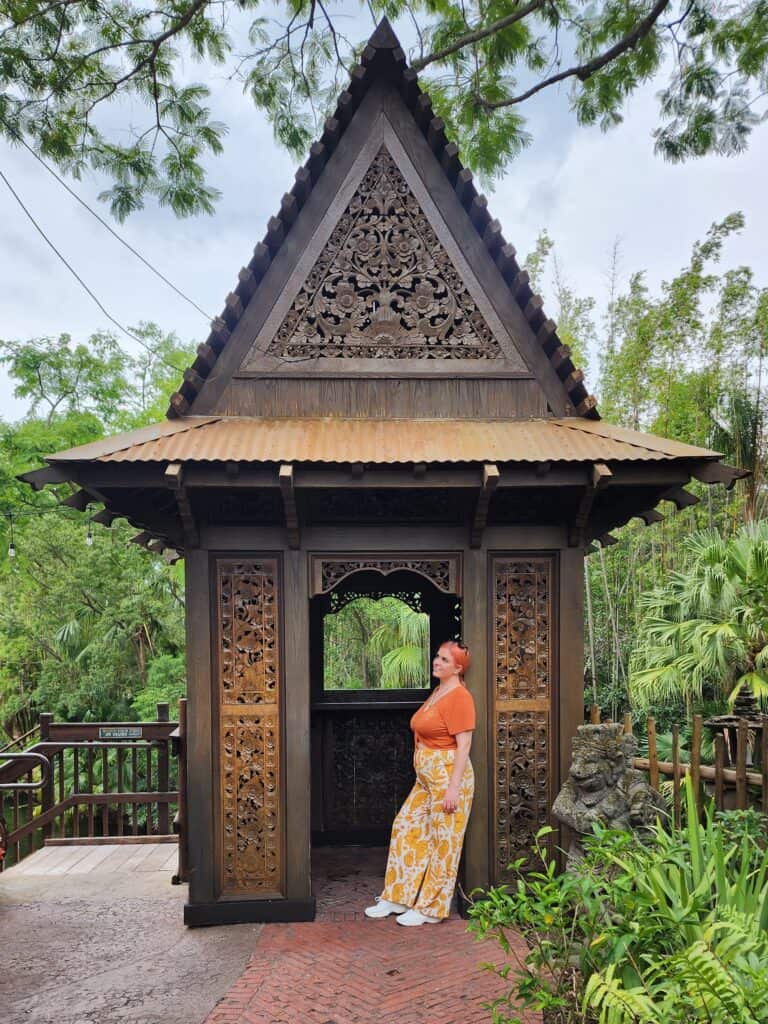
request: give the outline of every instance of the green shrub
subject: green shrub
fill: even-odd
[[[631,833],[599,829],[584,841],[585,857],[577,872],[560,873],[541,841],[548,829],[538,835],[535,850],[541,869],[523,873],[523,860],[512,865],[513,883],[473,893],[469,929],[479,936],[493,936],[508,955],[514,951],[506,934],[511,928],[523,934],[528,950],[501,968],[485,965],[513,983],[507,995],[488,1004],[494,1024],[521,1024],[521,1010],[544,1010],[545,1020],[563,1024],[678,1024],[705,1021],[715,1024],[754,1024],[768,1020],[768,853],[761,842],[753,820],[706,810],[703,823],[698,822],[691,784],[686,780],[687,825],[680,829],[658,823],[644,843]]]

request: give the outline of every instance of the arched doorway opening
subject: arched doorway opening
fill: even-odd
[[[431,660],[441,641],[461,636],[461,595],[447,590],[417,570],[394,568],[385,573],[370,566],[349,572],[330,589],[311,598],[310,623],[312,793],[311,816],[313,887],[320,914],[367,899],[366,886],[380,885],[393,817],[413,784],[411,716],[432,689]]]

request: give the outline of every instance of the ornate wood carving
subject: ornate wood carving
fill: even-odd
[[[282,863],[280,773],[280,723],[281,701],[279,682],[280,653],[278,564],[275,559],[253,560],[219,560],[217,577],[219,621],[218,635],[221,811],[221,893],[258,896],[282,894]]]
[[[452,559],[389,559],[359,558],[357,559],[322,559],[320,563],[321,577],[320,581],[321,591],[326,592],[334,588],[348,574],[363,569],[375,569],[385,576],[394,571],[405,569],[417,572],[431,580],[437,588],[447,593],[455,591],[455,583],[452,563]]]
[[[277,702],[278,659],[277,632],[277,566],[275,561],[253,562],[219,562],[219,579],[221,700],[223,704],[256,704]]]
[[[393,819],[413,784],[412,753],[412,736],[409,728],[410,710],[385,713],[378,709],[369,711],[332,712],[325,715],[323,731],[323,825],[325,830],[336,831],[390,827]]]
[[[267,349],[269,355],[292,357],[463,359],[503,358],[501,347],[385,146],[377,154]]]
[[[552,649],[553,559],[546,557],[493,559],[493,647],[495,748],[494,753],[494,800],[496,879],[501,882],[507,878],[507,865],[517,858],[528,857],[537,830],[548,822],[551,803]]]

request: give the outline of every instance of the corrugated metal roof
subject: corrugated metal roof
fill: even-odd
[[[51,456],[50,461],[151,462],[233,462],[373,463],[386,464],[409,463],[498,462],[667,461],[679,458],[716,458],[716,452],[581,418],[517,420],[387,419],[211,417],[186,417],[172,423],[177,429],[169,431],[167,422],[145,430],[140,439],[135,431]]]

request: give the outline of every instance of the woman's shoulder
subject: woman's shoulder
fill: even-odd
[[[453,699],[454,702],[474,705],[474,700],[472,695],[465,684],[461,684],[448,694],[446,699]]]

